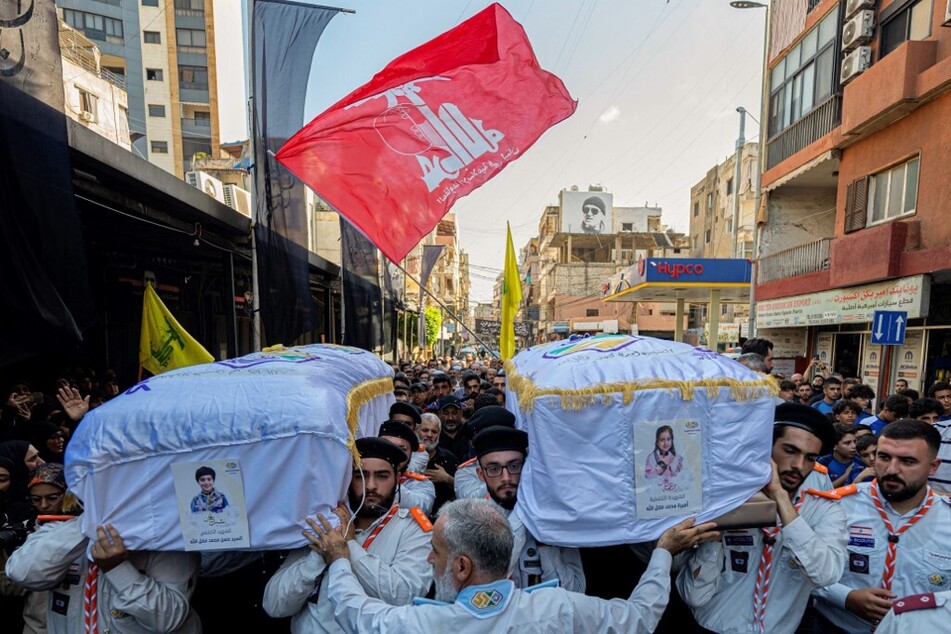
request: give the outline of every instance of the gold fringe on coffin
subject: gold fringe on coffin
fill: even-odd
[[[346,419],[349,430],[349,439],[347,444],[356,465],[360,466],[360,457],[356,449],[355,436],[359,422],[359,411],[368,402],[393,390],[393,381],[391,377],[383,377],[381,378],[368,380],[353,387],[348,393],[345,400],[346,406]]]
[[[679,392],[681,398],[686,401],[693,399],[697,388],[703,388],[707,393],[709,398],[716,398],[720,388],[729,388],[734,401],[747,401],[757,398],[777,395],[779,391],[778,384],[774,378],[767,376],[760,380],[752,381],[741,381],[729,378],[683,381],[660,379],[626,382],[603,383],[587,388],[568,389],[560,388],[541,388],[530,379],[517,373],[514,364],[511,360],[506,360],[504,365],[508,387],[514,391],[518,398],[521,409],[527,413],[532,411],[536,399],[547,396],[557,396],[561,398],[562,409],[577,411],[588,405],[593,405],[599,401],[605,405],[611,403],[614,394],[621,394],[624,405],[630,405],[636,391],[665,389],[675,393]]]

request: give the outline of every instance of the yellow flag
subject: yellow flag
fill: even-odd
[[[143,368],[156,375],[168,370],[215,361],[212,355],[187,333],[172,315],[160,299],[151,284],[146,284],[143,300],[143,308],[140,341],[139,363]]]
[[[522,288],[515,251],[513,244],[510,227],[507,222],[507,238],[502,290],[500,349],[502,360],[510,359],[515,354],[515,341],[514,324],[517,311],[522,300]]]

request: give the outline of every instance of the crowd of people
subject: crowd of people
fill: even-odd
[[[347,496],[328,516],[302,518],[307,546],[291,552],[213,553],[129,552],[116,528],[105,524],[92,541],[78,529],[82,503],[69,493],[62,467],[64,447],[86,412],[119,393],[114,373],[83,373],[54,382],[52,399],[22,383],[11,391],[0,418],[0,560],[0,621],[7,632],[211,632],[235,629],[272,632],[507,631],[651,632],[655,631],[772,632],[895,632],[939,622],[930,631],[946,631],[951,620],[951,425],[951,383],[935,382],[923,398],[901,382],[872,409],[876,396],[871,387],[811,365],[807,372],[779,382],[772,448],[772,478],[762,491],[777,507],[777,525],[769,528],[719,527],[689,519],[668,529],[656,542],[629,549],[642,563],[638,580],[630,570],[594,565],[584,549],[542,543],[526,529],[516,502],[530,441],[505,405],[506,374],[497,360],[447,358],[394,365],[394,402],[376,437],[357,440],[360,465],[355,468]],[[767,374],[771,368],[771,343],[754,338],[738,361]],[[604,595],[604,580],[633,590]]]

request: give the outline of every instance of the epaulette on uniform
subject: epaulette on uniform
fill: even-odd
[[[858,488],[854,483],[849,485],[833,489],[832,493],[835,493],[840,499],[854,494],[858,492]]]
[[[817,462],[814,466],[813,470],[820,473],[828,475],[828,468],[825,466]]]
[[[893,609],[896,614],[900,614],[913,611],[936,608],[937,604],[933,593],[924,593],[920,594],[910,595],[897,600],[893,604]]]
[[[412,507],[409,512],[415,520],[417,522],[424,532],[430,532],[434,529],[432,523],[420,507]]]
[[[842,498],[837,494],[836,490],[828,491],[821,490],[809,488],[804,491],[808,494],[819,497],[835,501],[837,501]]]

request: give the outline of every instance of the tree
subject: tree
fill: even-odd
[[[442,315],[440,309],[435,306],[426,306],[425,313],[426,346],[431,346],[437,341],[442,325]]]

